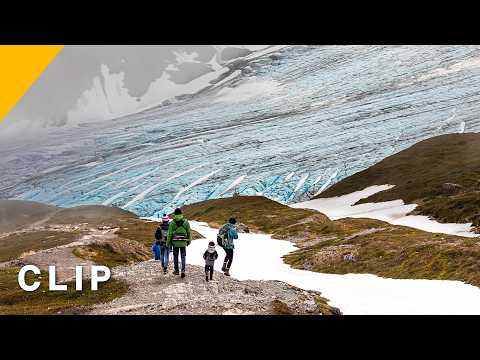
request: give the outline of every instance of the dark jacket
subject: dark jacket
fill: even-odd
[[[205,261],[205,265],[209,266],[213,266],[215,261],[218,257],[218,255],[217,251],[209,252],[207,249],[203,255],[203,257]]]

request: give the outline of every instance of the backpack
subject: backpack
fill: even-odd
[[[175,222],[176,228],[173,235],[173,239],[176,240],[183,240],[187,239],[187,234],[186,236],[187,231],[185,227],[184,228],[185,220],[186,219],[183,219],[178,221],[174,219],[173,221]],[[178,231],[179,229],[183,229],[183,232],[179,234]]]
[[[161,230],[166,231],[168,231],[169,227],[169,222],[163,222],[162,220],[162,223],[160,225]]]
[[[155,234],[155,239],[158,240],[162,240],[163,238],[163,236],[162,231],[160,227],[161,226],[157,227]]]
[[[228,233],[225,228],[225,226],[223,226],[219,231],[217,235],[217,244],[221,247],[225,246],[224,245],[224,241],[228,235]]]
[[[167,238],[169,226],[169,222],[162,222],[159,227],[160,230],[164,239],[166,240]]]

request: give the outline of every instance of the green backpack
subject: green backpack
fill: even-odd
[[[173,240],[188,240],[187,231],[184,225],[185,225],[185,219],[180,220],[178,221],[174,219],[173,221],[175,222],[176,228],[173,234]]]

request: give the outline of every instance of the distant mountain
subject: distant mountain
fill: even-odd
[[[9,200],[0,200],[0,233],[12,231],[18,228],[23,227],[46,218],[49,215],[61,209],[57,207],[31,201]]]
[[[82,206],[65,209],[36,202],[31,201],[13,200],[0,200],[0,233],[13,231],[19,229],[33,226],[37,223],[46,224],[77,224],[83,222],[89,222],[92,226],[111,221],[116,222],[120,219],[125,218],[137,218],[136,214],[117,208],[93,205],[91,206]]]

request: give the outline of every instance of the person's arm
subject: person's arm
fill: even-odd
[[[218,259],[218,254],[215,250],[215,254],[214,257],[215,255],[215,260]]]
[[[205,251],[203,255],[204,260],[206,260],[207,251]]]
[[[174,224],[174,222],[170,222],[167,235],[167,239],[166,243],[167,247],[170,247],[171,245],[174,229],[173,230]]]
[[[190,226],[188,221],[186,221],[186,225],[187,237],[188,241],[187,239],[187,245],[191,245],[190,244],[192,240],[192,238]]]

